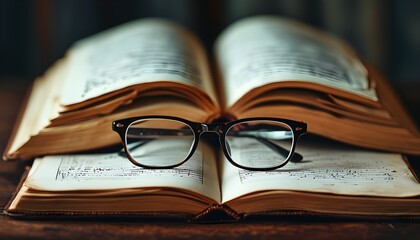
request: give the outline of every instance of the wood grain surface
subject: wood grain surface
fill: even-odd
[[[420,239],[420,222],[408,222],[366,221],[302,218],[291,219],[286,217],[274,219],[255,219],[237,223],[197,224],[158,219],[149,220],[111,219],[59,220],[48,219],[40,220],[19,220],[10,218],[1,214],[0,219],[0,239],[127,239],[218,239],[222,238],[235,239],[341,239]],[[0,149],[2,153],[8,139],[25,92],[29,85],[24,81],[15,81],[11,78],[10,81],[0,81]],[[2,211],[10,198],[26,165],[30,163],[0,161],[0,207]]]

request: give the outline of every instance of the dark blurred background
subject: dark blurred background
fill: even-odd
[[[0,80],[3,84],[16,79],[30,83],[34,77],[43,73],[47,67],[63,55],[67,48],[75,41],[113,26],[135,19],[147,17],[163,17],[171,19],[187,27],[198,35],[209,51],[216,36],[229,24],[238,19],[248,16],[260,14],[275,14],[297,19],[338,36],[350,43],[366,61],[372,64],[384,73],[402,97],[412,108],[420,101],[417,87],[420,86],[420,1],[408,0],[249,0],[119,0],[0,0]]]

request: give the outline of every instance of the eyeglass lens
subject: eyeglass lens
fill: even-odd
[[[293,141],[293,132],[287,124],[275,121],[261,120],[242,122],[232,126],[227,130],[225,144],[229,155],[234,162],[241,166],[249,168],[270,168],[279,166],[284,163],[288,159],[292,149]]]
[[[190,126],[180,121],[164,119],[145,119],[134,122],[127,128],[126,139],[125,138],[128,153],[134,161],[145,166],[152,167],[162,167],[175,165],[183,161],[188,157],[195,140],[194,133]]]

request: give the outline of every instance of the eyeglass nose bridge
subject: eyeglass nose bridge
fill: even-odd
[[[203,133],[207,133],[205,132],[211,133],[215,133],[219,135],[223,132],[221,132],[220,124],[208,124],[202,123],[201,125],[201,129],[199,130],[200,136]]]

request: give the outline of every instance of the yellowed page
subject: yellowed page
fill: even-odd
[[[413,176],[401,155],[354,148],[329,142],[315,141],[300,142],[296,151],[303,156],[303,160],[298,163],[289,162],[285,167],[272,171],[250,171],[239,169],[231,165],[226,159],[223,163],[222,180],[222,201],[226,202],[249,193],[268,190],[281,190],[302,191],[351,195],[358,195],[390,197],[407,197],[420,195],[420,185]],[[253,149],[249,147],[243,150],[242,158],[247,156],[249,161],[264,161],[264,153],[255,145]]]
[[[102,190],[125,189],[152,187],[160,188],[164,187],[185,189],[186,190],[195,192],[220,202],[220,191],[216,166],[216,161],[213,150],[209,146],[204,144],[200,144],[194,154],[187,162],[180,166],[172,169],[144,169],[134,165],[123,155],[117,153],[101,154],[67,155],[47,156],[34,161],[35,170],[30,174],[24,184],[27,188],[54,192],[84,190]],[[178,144],[177,141],[167,146],[162,145],[159,151],[162,158],[180,151],[184,144]]]
[[[215,100],[214,92],[209,72],[209,68],[204,50],[196,38],[184,29],[168,21],[160,19],[147,19],[130,22],[83,40],[75,44],[68,53],[70,61],[70,72],[65,78],[66,84],[63,89],[61,101],[63,105],[69,105],[102,95],[125,87],[142,83],[165,81],[175,82],[194,86],[202,90]]]
[[[29,137],[36,135],[51,122],[50,120],[58,116],[60,105],[58,101],[59,97],[59,91],[62,87],[62,81],[57,81],[61,77],[67,73],[66,61],[60,60],[53,65],[42,77],[36,79],[32,87],[31,95],[28,98],[26,107],[19,126],[8,153],[10,156],[19,155],[15,152],[31,138]]]
[[[246,93],[255,88],[274,82],[295,81],[319,84],[349,92],[376,101],[377,97],[375,91],[369,87],[366,69],[351,50],[343,43],[336,39],[295,22],[272,16],[258,16],[242,20],[229,27],[219,38],[215,47],[216,56],[220,67],[226,94],[227,107],[231,106]]]

